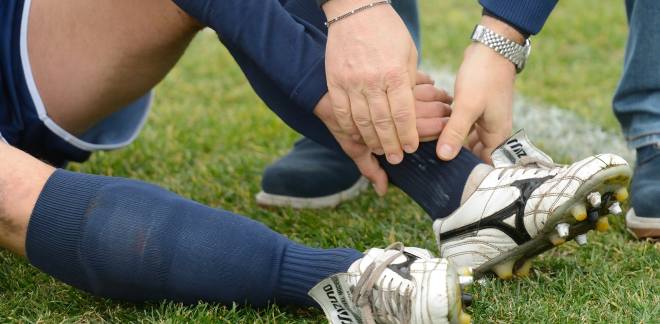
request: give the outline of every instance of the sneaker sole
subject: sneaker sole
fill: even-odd
[[[354,185],[347,189],[338,193],[322,197],[306,198],[288,196],[272,194],[267,193],[263,191],[259,192],[256,196],[257,205],[271,207],[288,207],[296,209],[310,209],[333,208],[345,201],[350,200],[356,197],[368,187],[369,182],[365,177],[361,177]]]
[[[608,216],[611,212],[607,209],[615,202],[623,203],[628,200],[627,188],[632,172],[628,165],[620,165],[605,169],[597,173],[584,183],[576,192],[574,196],[556,209],[548,218],[545,225],[533,239],[511,250],[506,252],[483,264],[474,270],[475,278],[479,278],[490,272],[494,272],[500,279],[510,279],[514,276],[523,277],[529,275],[531,268],[531,259],[540,254],[573,239],[594,229],[604,233],[609,227]],[[603,198],[600,208],[590,207],[587,197],[592,192],[599,192]],[[569,224],[568,235],[560,237],[555,227],[561,223]],[[597,217],[588,217],[587,211],[594,216],[597,211]]]
[[[649,239],[656,240],[660,239],[660,218],[652,217],[643,217],[637,216],[632,208],[631,208],[626,215],[626,226],[628,230],[635,238],[640,239]]]

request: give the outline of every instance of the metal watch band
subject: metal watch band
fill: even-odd
[[[526,62],[531,50],[531,43],[528,38],[523,46],[498,34],[484,26],[480,25],[477,25],[471,37],[473,41],[481,43],[487,46],[510,61],[515,65],[517,73],[520,73],[524,68]]]

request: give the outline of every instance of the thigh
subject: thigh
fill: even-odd
[[[30,64],[36,85],[49,116],[59,125],[73,134],[80,134],[104,118],[140,97],[162,79],[176,62],[200,26],[169,0],[99,0],[95,1],[79,0],[32,0],[29,15],[28,43]]]

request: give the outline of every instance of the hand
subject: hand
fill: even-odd
[[[455,86],[455,103],[451,117],[438,140],[437,153],[442,160],[449,160],[454,159],[469,135],[468,147],[483,160],[491,164],[490,153],[511,134],[512,126],[512,111],[514,84],[516,75],[515,66],[508,60],[483,44],[473,43],[466,49],[463,62],[456,77]],[[490,17],[483,17],[481,24],[486,26],[507,38],[522,42],[522,35],[504,23]]]
[[[332,108],[329,95],[325,94],[317,105],[314,112],[324,123],[336,139],[344,151],[356,164],[362,174],[372,182],[377,193],[382,196],[386,193],[388,181],[387,176],[374,156],[371,150],[363,141],[354,139],[339,126]],[[453,99],[448,93],[433,86],[433,81],[426,75],[422,73],[417,73],[417,84],[414,89],[416,101],[415,105],[417,130],[422,138],[431,139],[437,138],[448,120],[451,110],[450,105]]]
[[[412,153],[418,148],[419,136],[415,124],[415,103],[412,89],[415,84],[417,53],[414,43],[403,21],[390,5],[380,5],[353,15],[335,23],[329,27],[326,51],[326,72],[329,95],[337,123],[343,132],[355,140],[361,139],[372,152],[386,155],[388,161],[393,164],[399,164],[403,158],[403,152]],[[331,0],[322,7],[328,18],[335,17],[361,6],[373,2],[373,0]]]

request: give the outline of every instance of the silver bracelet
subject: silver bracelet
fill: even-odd
[[[332,24],[344,19],[350,16],[360,12],[374,7],[380,5],[391,4],[391,0],[380,0],[382,1],[377,1],[363,6],[346,13],[331,19],[324,23],[326,27],[328,27]]]

